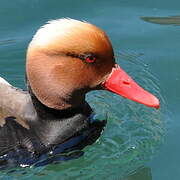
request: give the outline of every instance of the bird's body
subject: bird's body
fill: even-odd
[[[0,107],[0,166],[4,167],[24,164],[29,165],[34,164],[38,162],[42,154],[47,154],[50,152],[55,154],[60,152],[60,153],[76,149],[81,150],[85,146],[94,143],[101,133],[106,123],[105,121],[93,121],[92,115],[92,110],[86,101],[82,106],[69,110],[57,110],[44,106],[33,94],[23,90],[15,88],[9,84],[4,81],[0,81],[0,97],[1,95]],[[42,164],[50,163],[45,160]],[[60,155],[60,161],[62,158]],[[74,159],[74,156],[70,157]],[[10,156],[8,155],[10,152]]]
[[[91,24],[84,22],[71,19],[62,19],[51,21],[47,24],[39,29],[31,41],[27,51],[26,64],[27,86],[27,91],[19,90],[0,77],[0,164],[8,164],[10,159],[14,159],[15,164],[21,164],[25,161],[29,166],[41,159],[44,154],[50,154],[69,151],[73,149],[82,149],[83,147],[96,141],[100,135],[106,123],[105,121],[93,121],[93,112],[91,108],[85,100],[85,94],[93,90],[107,90],[151,107],[159,108],[159,102],[157,98],[143,89],[138,85],[116,64],[112,47],[110,40],[102,30]],[[29,158],[24,158],[23,154]]]

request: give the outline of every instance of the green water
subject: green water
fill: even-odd
[[[55,0],[33,0],[29,1],[21,0],[1,0],[0,13],[0,75],[6,79],[15,86],[25,88],[24,81],[24,68],[26,48],[35,31],[48,20],[67,17],[88,21],[104,29],[111,38],[117,57],[117,62],[123,66],[135,79],[147,89],[154,93],[161,98],[162,106],[160,111],[153,110],[105,92],[95,92],[87,96],[91,105],[97,110],[97,119],[108,118],[108,124],[101,138],[93,145],[85,148],[85,155],[79,159],[39,168],[16,169],[16,172],[2,171],[0,174],[0,179],[50,179],[54,180],[59,179],[63,180],[76,179],[105,179],[109,180],[113,179],[134,180],[180,180],[180,158],[179,154],[180,150],[179,139],[180,126],[179,119],[180,96],[177,95],[180,90],[179,78],[180,54],[179,50],[180,44],[180,33],[178,23],[162,23],[158,22],[154,23],[145,21],[140,17],[157,17],[178,16],[180,4],[178,0],[171,1],[157,0],[149,1],[111,0],[97,1],[93,0],[79,1],[66,0],[61,1]]]

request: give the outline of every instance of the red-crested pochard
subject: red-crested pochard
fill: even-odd
[[[90,117],[92,113],[92,109],[85,100],[85,94],[92,90],[107,90],[132,100],[150,107],[159,108],[159,100],[154,96],[142,88],[116,64],[113,49],[110,41],[107,35],[99,28],[89,23],[71,19],[57,19],[49,22],[38,30],[30,43],[27,51],[26,64],[26,76],[28,91],[24,91],[13,87],[2,78],[0,80],[0,141],[1,159],[6,154],[10,152],[16,153],[24,150],[34,155],[55,151],[57,146],[65,143],[73,138],[78,137],[82,134],[80,140],[76,138],[74,143],[71,142],[71,146],[78,146],[81,148],[88,144],[93,143],[100,135],[105,123],[91,122]]]

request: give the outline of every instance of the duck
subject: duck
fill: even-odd
[[[86,94],[91,91],[96,90],[106,90],[141,104],[158,109],[160,105],[159,99],[139,85],[116,63],[113,48],[110,40],[106,33],[98,27],[88,22],[67,18],[56,19],[49,21],[36,32],[28,46],[26,56],[26,82],[27,90],[23,90],[15,87],[10,84],[4,79],[0,77],[0,139],[1,143],[0,148],[0,165],[12,164],[12,160],[14,157],[14,164],[26,164],[31,165],[41,159],[44,154],[55,154],[63,152],[68,152],[73,149],[82,149],[86,146],[92,144],[98,139],[105,127],[107,121],[92,121],[94,112],[86,100]],[[59,159],[65,159],[62,155]]]

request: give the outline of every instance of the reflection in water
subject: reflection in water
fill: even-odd
[[[17,41],[14,39],[6,39],[4,40],[0,40],[0,46],[3,45],[14,43]]]
[[[180,16],[170,16],[168,17],[141,17],[142,20],[152,23],[164,25],[180,25]]]
[[[146,167],[145,167],[143,168],[142,168],[136,171],[136,172],[129,176],[124,179],[121,180],[152,180],[152,177],[150,168]]]
[[[58,167],[54,165],[55,166],[51,166],[48,168],[44,169],[44,171],[42,171],[42,168],[30,169],[12,169],[6,172],[7,173],[5,176],[5,173],[2,177],[12,178],[13,173],[15,176],[13,177],[19,177],[17,178],[23,177],[27,177],[25,178],[31,177],[28,175],[32,173],[32,170],[34,175],[33,180],[38,180],[42,178],[45,180],[49,180],[49,178],[48,173],[53,172],[54,174],[54,179],[60,179],[58,174],[59,170],[59,168]],[[124,178],[116,178],[114,179],[121,180],[152,180],[152,176],[151,169],[148,167],[141,167],[126,177]],[[93,179],[98,179],[98,178],[97,174]],[[112,177],[108,177],[104,179],[106,179],[110,180],[111,178]],[[76,169],[71,168],[72,171],[75,170]],[[71,178],[66,178],[69,180],[71,180]],[[63,177],[61,178],[64,180],[65,180]],[[76,172],[76,174],[78,173],[80,172]],[[72,180],[74,180],[73,177]],[[105,169],[104,172],[106,171]],[[69,177],[68,175],[67,177]],[[80,178],[81,180],[81,177]]]

